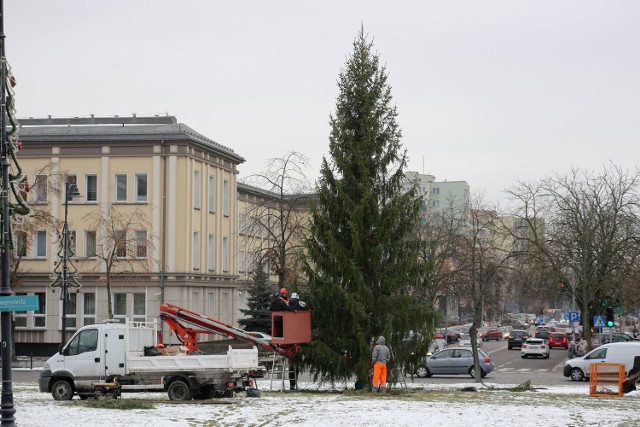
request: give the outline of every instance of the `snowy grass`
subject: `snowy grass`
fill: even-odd
[[[264,380],[258,382],[262,396],[258,398],[246,398],[242,392],[237,398],[194,402],[183,404],[169,402],[165,393],[124,394],[121,400],[152,405],[150,409],[121,410],[89,407],[87,401],[73,400],[69,402],[55,402],[50,394],[40,393],[34,385],[16,384],[14,388],[14,402],[16,409],[16,423],[21,426],[76,425],[103,427],[107,425],[146,427],[168,426],[203,427],[224,426],[375,426],[382,425],[405,426],[427,425],[431,426],[510,426],[526,420],[544,419],[544,427],[565,426],[635,426],[640,408],[640,392],[633,392],[621,397],[590,397],[588,383],[563,386],[534,386],[525,391],[515,385],[463,383],[453,384],[407,383],[407,389],[393,388],[383,395],[353,390],[353,383],[337,386],[300,383],[301,391],[280,391],[278,385]],[[475,387],[477,391],[461,391],[468,387]]]

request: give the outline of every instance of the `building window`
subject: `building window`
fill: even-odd
[[[127,309],[126,301],[127,293],[114,293],[113,298],[113,312],[116,319],[120,320],[121,323],[125,323],[126,319],[127,312],[126,307]]]
[[[133,321],[140,322],[146,322],[146,297],[145,293],[133,293]]]
[[[231,315],[231,305],[230,296],[229,292],[223,292],[222,295],[222,318],[223,322],[227,323],[231,323],[232,322]]]
[[[35,192],[35,203],[47,203],[48,199],[48,184],[47,175],[36,175],[35,178],[34,188]]]
[[[68,175],[66,178],[66,183],[69,185],[65,188],[64,186],[62,190],[64,192],[68,187],[69,189],[73,186],[76,186],[77,189],[77,176],[75,175]],[[73,191],[69,191],[66,195],[68,203],[69,202],[73,202],[73,195],[70,194],[74,192]]]
[[[96,323],[96,297],[95,293],[90,292],[86,293],[86,291],[83,295],[83,325],[88,325]]]
[[[215,318],[217,318],[216,302],[215,293],[213,292],[208,292],[207,309],[208,316]]]
[[[230,210],[229,189],[229,181],[224,179],[223,184],[223,215],[225,216],[229,216]]]
[[[208,196],[208,209],[210,213],[215,213],[215,177],[211,175],[210,177],[209,175]]]
[[[194,170],[193,177],[193,198],[194,208],[199,209],[200,209],[200,171],[198,170]]]
[[[238,268],[239,272],[245,272],[246,270],[246,252],[244,251],[239,251],[238,254]]]
[[[147,230],[135,230],[135,249],[136,257],[141,258],[146,258],[147,254]]]
[[[440,190],[438,187],[434,187],[433,189],[432,187],[432,194],[434,195],[438,195],[440,194]]]
[[[66,328],[76,328],[77,301],[77,295],[79,294],[73,293],[69,293],[67,297],[67,303],[66,318],[65,316],[66,322]],[[64,303],[62,300],[60,304]]]
[[[229,270],[229,250],[228,237],[223,237],[222,246],[222,254],[223,272],[228,272]]]
[[[215,243],[214,236],[213,234],[209,234],[208,239],[208,270],[210,271],[214,271],[215,269]]]
[[[46,327],[46,293],[35,293],[36,296],[38,296],[38,310],[34,311],[33,316],[33,324],[34,328],[42,328]]]
[[[15,245],[16,256],[21,257],[27,257],[27,250],[28,246],[27,239],[27,234],[22,231],[18,231],[14,233]]]
[[[67,256],[69,257],[73,257],[76,253],[76,231],[74,230],[68,230],[67,233],[67,239],[68,237],[67,246]]]
[[[200,312],[201,312],[202,308],[201,309],[202,303],[202,302],[200,298],[200,292],[198,292],[194,291],[193,293],[192,291],[192,298],[191,307],[190,307],[193,311]]]
[[[35,237],[35,257],[40,258],[46,258],[47,254],[47,231],[37,231]]]
[[[193,267],[194,269],[198,269],[200,268],[199,261],[200,260],[199,249],[200,245],[199,244],[199,232],[195,231],[193,233],[192,259]]]
[[[90,258],[95,258],[97,253],[97,246],[96,231],[85,231],[85,257]]]
[[[14,314],[15,327],[18,328],[26,328],[27,326],[27,312],[25,311],[15,311]],[[16,292],[15,295],[18,296],[23,296],[28,294],[24,293]]]
[[[127,202],[127,174],[115,174],[115,202]]]
[[[148,200],[147,177],[147,174],[135,174],[135,186],[136,202],[141,203],[146,203]]]
[[[86,202],[97,202],[97,175],[86,175],[85,178],[86,183],[85,198]]]
[[[126,230],[119,230],[115,232],[116,243],[116,257],[121,258],[125,258],[127,255],[127,253]]]

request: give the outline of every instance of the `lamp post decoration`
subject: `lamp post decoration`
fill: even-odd
[[[60,298],[62,301],[62,315],[61,344],[66,343],[66,319],[70,292],[74,290],[78,292],[82,285],[77,281],[82,278],[76,267],[71,260],[75,254],[71,241],[73,237],[69,232],[68,221],[68,203],[69,199],[80,194],[76,185],[65,181],[64,204],[64,221],[61,235],[59,235],[59,245],[58,256],[61,260],[56,263],[52,276],[53,282],[49,285],[54,293],[58,288],[60,291]]]
[[[15,116],[14,88],[16,84],[16,80],[6,59],[4,24],[4,1],[0,0],[0,156],[0,179],[2,183],[2,189],[0,193],[0,227],[1,275],[0,298],[11,297],[13,293],[10,282],[10,253],[12,249],[11,222],[28,215],[30,210],[22,195],[27,190],[23,182],[24,174],[17,160],[16,153],[22,149],[18,136],[19,126]],[[3,310],[0,314],[1,357],[2,369],[2,385],[0,409],[0,425],[5,426],[15,426],[15,408],[13,402],[12,375],[12,347],[11,326],[12,312]],[[14,197],[14,202],[10,201],[10,189]],[[7,128],[7,119],[11,127]]]

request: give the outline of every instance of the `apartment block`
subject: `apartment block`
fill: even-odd
[[[68,337],[80,326],[109,318],[107,280],[111,287],[111,303],[114,318],[151,321],[158,318],[160,304],[171,302],[235,325],[241,308],[246,305],[246,261],[238,262],[238,166],[245,160],[232,150],[197,132],[171,116],[133,117],[109,117],[22,119],[20,133],[23,149],[18,158],[32,190],[26,196],[32,210],[32,222],[13,225],[13,234],[20,251],[20,280],[12,287],[15,294],[37,294],[40,298],[40,310],[15,314],[17,354],[47,353],[61,341],[61,325],[62,303],[60,289],[50,286],[61,261],[61,236],[65,211],[74,254],[68,257],[72,279],[83,285],[69,293],[66,323]],[[113,212],[125,218],[144,218],[130,227],[123,226],[116,243],[117,255],[109,267],[100,256],[106,245],[105,239]],[[65,200],[65,183],[75,184],[80,195]],[[164,342],[178,342],[166,327],[160,324]],[[36,212],[42,220],[35,221]]]

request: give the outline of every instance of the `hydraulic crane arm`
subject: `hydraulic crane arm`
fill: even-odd
[[[220,321],[178,306],[170,303],[167,303],[160,306],[161,317],[178,336],[190,352],[198,350],[198,344],[196,335],[200,333],[209,334],[217,334],[233,339],[241,338],[252,342],[258,346],[271,351],[274,351],[288,358],[296,354],[299,350],[299,346],[295,345],[282,345],[273,344],[269,341],[252,335],[246,331]],[[186,324],[190,325],[191,327],[184,326]]]

